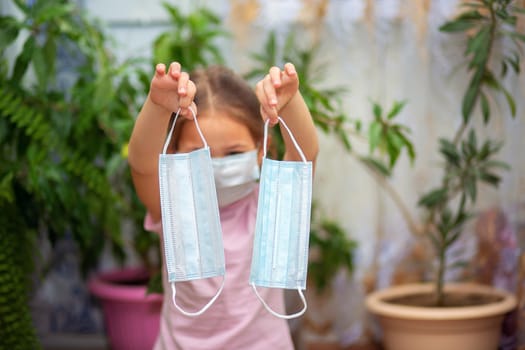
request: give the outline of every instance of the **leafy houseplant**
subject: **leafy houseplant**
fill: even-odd
[[[486,0],[476,3],[465,4],[466,10],[455,19],[444,24],[440,29],[445,32],[470,32],[465,55],[469,60],[468,66],[471,76],[463,99],[462,110],[462,121],[451,140],[440,139],[440,152],[444,159],[444,175],[440,186],[430,191],[420,199],[419,204],[427,210],[426,229],[437,253],[438,261],[436,280],[436,304],[440,306],[445,304],[443,289],[445,271],[447,267],[446,251],[460,236],[468,219],[474,215],[472,209],[477,198],[479,182],[497,186],[501,180],[498,170],[509,169],[508,165],[494,158],[503,144],[492,140],[480,142],[475,129],[469,128],[474,116],[475,105],[479,105],[484,125],[491,121],[490,101],[490,91],[502,94],[506,99],[512,118],[517,114],[514,98],[499,79],[493,68],[498,60],[495,56],[494,47],[496,40],[506,38],[511,40],[516,46],[508,52],[502,52],[499,59],[501,66],[500,76],[504,77],[509,69],[513,69],[516,74],[520,73],[520,41],[525,42],[525,35],[513,30],[517,21],[517,14],[521,13],[525,14],[525,9],[516,7],[509,0]]]
[[[470,79],[463,97],[462,110],[462,120],[452,139],[443,138],[439,140],[439,150],[443,158],[443,175],[440,185],[424,194],[419,200],[419,204],[426,212],[422,231],[431,241],[436,253],[437,267],[432,294],[426,287],[422,300],[410,302],[410,305],[434,306],[442,319],[446,308],[455,306],[452,296],[452,290],[445,287],[445,274],[448,267],[447,253],[450,248],[461,236],[469,219],[473,216],[480,183],[496,186],[502,181],[498,171],[510,168],[506,164],[495,158],[503,144],[492,140],[480,141],[473,124],[475,115],[480,112],[483,124],[487,124],[491,119],[491,101],[499,94],[504,97],[513,117],[516,113],[515,100],[500,80],[510,69],[519,74],[520,51],[525,35],[516,30],[517,17],[525,11],[508,0],[482,0],[463,4],[464,10],[459,16],[440,27],[443,32],[464,32],[468,36],[465,53]],[[465,333],[471,340],[478,341],[477,345],[462,345],[454,348],[494,349],[497,345],[500,324],[503,314],[515,306],[515,302],[508,294],[496,292],[489,289],[491,295],[500,301],[500,315],[493,314],[494,324],[491,335],[475,334],[473,330],[458,331],[459,325],[454,327],[456,333]],[[388,317],[393,315],[394,309],[402,312],[401,307],[386,305],[398,299],[399,304],[407,302],[405,297],[401,297],[401,287],[398,294],[388,296],[387,292],[372,293],[368,301],[369,307],[374,312],[381,315],[385,326],[391,322]],[[401,340],[393,331],[385,330],[385,338],[392,349],[414,349],[421,345],[410,343],[408,339],[395,345],[390,341]],[[507,40],[515,46],[506,51],[495,52],[495,44],[501,40]],[[471,314],[488,316],[487,307],[482,307],[483,311],[468,309]],[[415,312],[405,311],[404,317],[416,319]],[[458,311],[451,311],[456,319],[461,318]],[[496,67],[501,69],[500,73],[496,74]],[[449,321],[453,327],[455,321]]]
[[[28,304],[32,288],[32,267],[37,262],[39,266],[37,239],[43,235],[52,243],[67,235],[73,238],[79,248],[82,270],[87,273],[96,266],[104,245],[110,244],[117,257],[122,259],[124,255],[121,228],[123,218],[139,220],[140,207],[135,199],[122,150],[130,134],[137,108],[136,103],[143,91],[130,82],[140,78],[141,73],[132,60],[118,65],[106,47],[107,37],[73,3],[59,0],[29,2],[12,0],[21,16],[0,16],[0,146],[0,208],[1,212],[0,243],[0,267],[2,279],[0,294],[0,338],[4,347],[12,349],[39,348],[29,313]],[[136,228],[140,234],[142,225],[137,223]],[[69,65],[69,72],[63,69],[62,65]]]
[[[198,6],[187,14],[183,14],[178,8],[163,1],[163,6],[170,17],[171,28],[157,36],[153,44],[153,63],[155,64],[160,62],[168,64],[174,60],[182,64],[183,70],[190,71],[198,67],[206,66],[210,64],[224,64],[224,58],[220,49],[217,43],[218,40],[228,38],[229,33],[223,29],[220,18],[214,13],[206,8]]]

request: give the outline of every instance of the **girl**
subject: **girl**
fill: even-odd
[[[270,314],[256,297],[248,282],[249,278],[258,193],[257,179],[252,175],[254,166],[257,174],[262,158],[264,120],[269,119],[271,125],[277,124],[279,115],[286,122],[308,160],[315,161],[318,150],[318,140],[311,116],[298,89],[299,81],[293,64],[287,63],[283,70],[274,66],[256,86],[255,93],[242,79],[226,68],[217,66],[194,72],[191,76],[181,70],[181,65],[175,62],[168,69],[162,64],[157,65],[148,96],[137,119],[129,144],[129,161],[136,190],[148,213],[145,222],[146,229],[162,234],[160,199],[158,176],[158,157],[161,152],[172,113],[180,109],[180,116],[176,124],[168,153],[177,152],[186,153],[202,147],[202,142],[193,122],[190,108],[195,112],[202,132],[210,148],[213,163],[224,245],[227,279],[221,295],[203,315],[196,317],[183,316],[173,305],[170,293],[165,293],[160,330],[155,349],[262,349],[294,349],[286,321]],[[210,278],[177,284],[177,302],[187,310],[197,310],[213,297],[221,282],[221,278]],[[277,312],[284,313],[284,299],[282,289],[259,289],[262,296]],[[287,133],[283,132],[286,149],[284,160],[301,160]],[[164,291],[170,290],[165,269],[163,269]]]

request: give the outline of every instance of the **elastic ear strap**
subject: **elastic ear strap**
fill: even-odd
[[[180,107],[177,111],[171,127],[166,139],[165,144],[164,143],[162,154],[166,154],[167,150],[168,147],[171,140],[175,125],[180,113],[181,109]],[[192,113],[195,124],[200,137],[203,142],[204,146],[204,148],[207,148],[207,143],[202,133],[198,123],[197,118],[195,113],[191,107],[189,107],[189,109]]]
[[[290,319],[298,317],[304,314],[307,309],[307,303],[305,298],[302,292],[301,288],[297,288],[297,290],[299,294],[304,306],[302,310],[296,313],[289,315],[283,315],[276,312],[269,307],[269,306],[263,299],[258,292],[254,283],[250,283],[256,295],[263,305],[267,310],[268,311],[275,316],[284,319]]]
[[[281,117],[278,117],[279,122],[282,123],[282,124],[288,133],[292,142],[293,143],[303,162],[307,163],[307,160],[304,154],[293,135],[291,131],[287,125]],[[269,120],[268,118],[265,122],[264,132],[263,151],[263,157],[266,157],[267,147],[268,130],[269,124]]]
[[[216,294],[201,310],[194,312],[189,312],[184,310],[177,304],[176,299],[176,291],[175,282],[171,282],[172,294],[172,300],[175,307],[182,313],[187,316],[194,317],[194,316],[198,316],[204,313],[215,301],[221,293],[223,289],[225,282],[225,276],[223,276],[222,284]]]

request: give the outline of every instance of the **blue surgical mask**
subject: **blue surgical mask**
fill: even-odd
[[[171,283],[173,303],[180,312],[188,316],[198,316],[208,309],[220,294],[224,286],[225,270],[225,262],[221,228],[210,151],[199,127],[197,119],[194,113],[195,126],[204,144],[203,148],[187,153],[166,154],[180,109],[176,115],[164,145],[163,151],[159,158],[159,182],[165,258],[169,282]],[[194,312],[185,311],[176,303],[176,290],[175,283],[185,281],[208,278],[217,276],[223,276],[222,284],[216,294],[201,310]]]
[[[257,160],[258,151],[255,150],[228,156],[221,158],[213,158],[212,160],[218,204],[222,207],[237,201],[251,193],[254,189],[259,178],[259,168]]]
[[[269,312],[278,317],[289,319],[300,316],[306,311],[307,305],[302,291],[306,288],[312,187],[312,163],[307,160],[284,121],[279,117],[279,121],[284,126],[303,161],[278,161],[266,158],[266,146],[268,130],[268,120],[265,125],[264,148],[264,156],[262,165],[255,233],[250,278],[250,283],[257,296]],[[257,290],[256,286],[274,288],[297,289],[305,308],[293,315],[282,315],[272,310],[260,296]]]

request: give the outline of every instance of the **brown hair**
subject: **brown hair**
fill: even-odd
[[[215,65],[207,68],[198,69],[190,74],[190,78],[196,85],[197,90],[194,101],[197,106],[198,112],[213,110],[217,111],[226,112],[233,118],[247,126],[251,135],[255,142],[262,140],[264,123],[260,115],[260,104],[252,88],[241,77],[237,75],[231,70],[223,66]],[[174,132],[175,148],[183,122],[188,121],[184,119],[180,119],[177,123]]]

